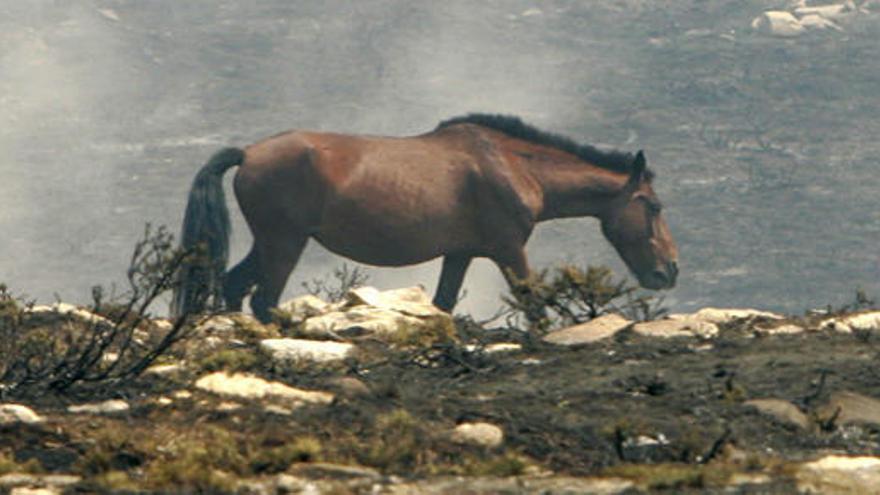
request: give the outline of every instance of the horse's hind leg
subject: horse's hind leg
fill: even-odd
[[[223,295],[227,310],[232,311],[241,311],[243,299],[250,289],[256,283],[257,275],[257,263],[255,249],[252,247],[246,257],[230,270],[226,274],[223,286]]]
[[[472,256],[462,255],[446,255],[443,260],[443,264],[440,278],[433,302],[435,306],[447,312],[451,312],[458,300],[458,296],[467,269],[472,259]]]
[[[257,279],[257,289],[251,300],[251,307],[256,317],[264,323],[271,319],[270,309],[276,306],[289,276],[296,265],[309,238],[305,235],[282,238],[274,238],[254,244],[257,255],[258,270]]]

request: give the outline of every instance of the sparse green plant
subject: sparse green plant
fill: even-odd
[[[146,482],[154,488],[193,491],[200,493],[233,493],[235,488],[235,475],[248,474],[250,465],[247,458],[239,449],[240,443],[232,433],[218,427],[208,427],[176,441],[166,449],[166,455],[151,462],[146,470]]]
[[[0,452],[0,476],[11,473],[41,473],[43,470],[41,465],[37,459],[31,459],[23,463],[16,462],[13,457],[4,452]]]
[[[375,435],[370,444],[363,460],[365,464],[374,466],[385,470],[403,472],[411,470],[413,466],[420,464],[419,459],[426,451],[424,445],[427,441],[427,432],[420,428],[417,420],[407,411],[403,409],[398,409],[377,417]]]
[[[197,363],[197,367],[203,371],[208,372],[220,371],[235,372],[251,371],[259,365],[260,360],[256,353],[252,351],[244,349],[226,349],[212,353],[201,360]]]
[[[318,278],[308,281],[302,283],[303,288],[310,294],[330,302],[337,302],[342,300],[347,292],[351,289],[365,285],[368,281],[369,277],[361,267],[350,267],[347,263],[343,263],[341,266],[334,269],[330,277]]]
[[[531,464],[526,458],[521,455],[507,452],[501,455],[491,457],[487,459],[478,461],[474,461],[465,465],[465,474],[473,476],[484,476],[503,477],[518,476],[524,474],[526,470]]]
[[[624,279],[615,281],[610,268],[600,266],[589,266],[584,270],[569,263],[553,269],[552,274],[547,270],[537,272],[524,279],[517,279],[511,274],[507,274],[513,281],[510,294],[502,299],[515,319],[525,319],[531,330],[544,331],[558,325],[569,325],[585,322],[608,313],[620,313],[637,320],[655,319],[667,311],[662,305],[662,298],[639,293],[637,287],[631,285]]]
[[[295,463],[320,461],[322,450],[322,444],[314,437],[304,436],[280,446],[261,450],[252,457],[251,468],[254,473],[275,473],[284,471]]]
[[[631,480],[645,489],[652,490],[692,488],[702,488],[720,485],[729,478],[730,473],[728,469],[713,465],[702,465],[667,463],[658,464],[620,464],[606,469],[603,474],[609,476],[619,477]]]

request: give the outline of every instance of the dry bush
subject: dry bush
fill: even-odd
[[[631,319],[641,321],[654,319],[666,313],[667,309],[662,307],[663,297],[657,297],[639,292],[638,287],[631,285],[624,279],[615,281],[612,271],[606,267],[589,266],[585,270],[569,264],[555,268],[550,274],[547,270],[534,273],[525,279],[513,279],[510,294],[503,298],[513,325],[519,325],[524,320],[530,330],[545,331],[557,326],[578,324],[609,313],[619,313]]]
[[[310,294],[329,302],[336,302],[341,301],[349,290],[365,285],[369,281],[369,276],[359,267],[350,267],[345,263],[334,269],[331,277],[318,278],[302,283],[303,288]]]
[[[189,315],[183,315],[161,329],[150,320],[150,308],[162,296],[172,290],[182,265],[192,261],[189,254],[175,249],[172,237],[165,228],[154,229],[147,225],[142,238],[136,243],[127,273],[128,291],[106,302],[103,289],[94,287],[91,311],[58,312],[34,311],[34,307],[17,299],[4,287],[0,287],[0,391],[5,397],[17,397],[49,391],[64,392],[77,385],[112,385],[134,379],[187,334]]]

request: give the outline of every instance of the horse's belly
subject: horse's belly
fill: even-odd
[[[339,186],[324,205],[320,225],[313,237],[330,250],[357,261],[374,265],[397,266],[419,263],[462,249],[473,242],[473,210],[466,185],[466,170],[448,160],[431,160],[429,156],[400,157],[392,153],[363,157],[361,165],[344,184]]]
[[[385,266],[400,266],[424,262],[451,252],[462,251],[469,242],[467,223],[460,215],[445,216],[424,214],[417,212],[397,212],[386,214],[377,213],[366,208],[355,208],[340,212],[332,212],[324,217],[322,224],[313,237],[330,251],[363,263]]]

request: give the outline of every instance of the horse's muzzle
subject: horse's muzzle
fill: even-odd
[[[677,262],[673,261],[669,261],[662,269],[656,269],[639,281],[643,287],[654,290],[669,289],[675,286],[679,271]]]

